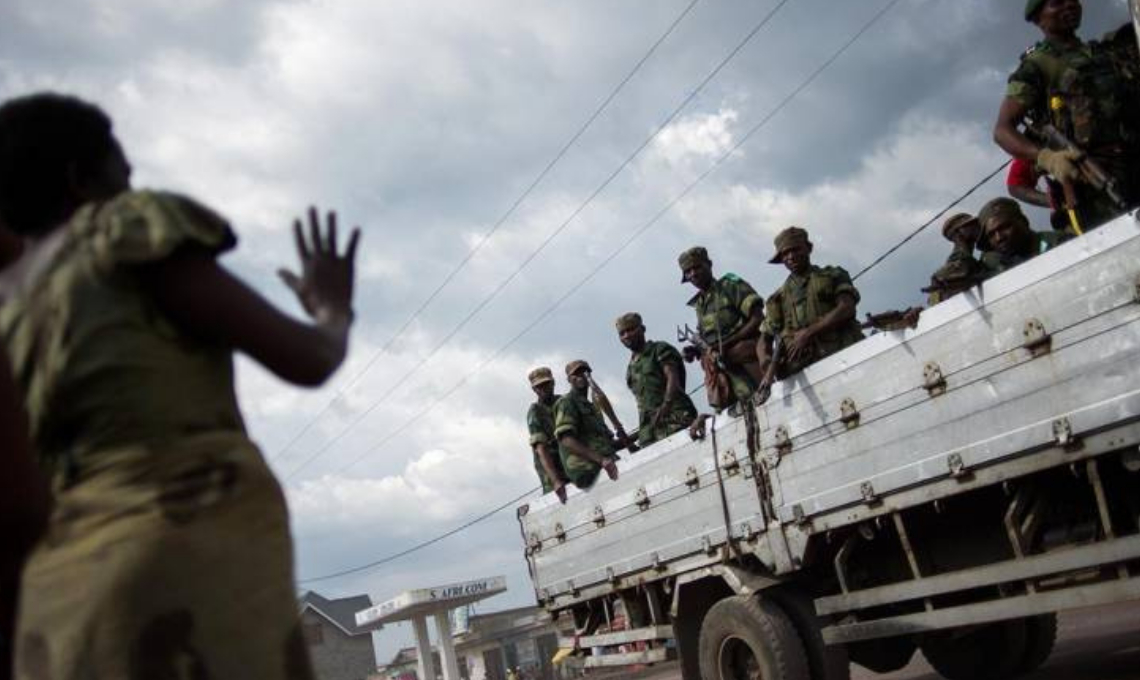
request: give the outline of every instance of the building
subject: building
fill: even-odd
[[[335,599],[327,599],[309,590],[300,599],[302,629],[316,676],[320,680],[364,680],[376,671],[375,655],[371,633],[356,626],[355,612],[373,606],[370,598],[364,595]]]
[[[538,607],[531,606],[469,616],[467,631],[454,637],[457,653],[461,660],[460,669],[464,680],[506,680],[508,668],[518,668],[527,680],[560,680],[571,672],[569,668],[555,668],[551,661],[558,649],[558,637],[572,637],[573,630],[559,631],[546,612]]]

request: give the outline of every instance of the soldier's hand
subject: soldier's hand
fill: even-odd
[[[689,435],[691,439],[695,441],[704,439],[706,435],[706,422],[709,417],[708,415],[699,415],[691,424],[689,428]]]
[[[793,360],[799,359],[801,355],[805,355],[810,348],[813,335],[809,329],[806,328],[796,331],[787,347],[789,358]]]
[[[1053,150],[1046,148],[1039,152],[1036,161],[1037,167],[1058,181],[1063,183],[1081,180],[1081,173],[1076,164],[1082,159],[1083,154],[1074,149]]]
[[[559,482],[555,488],[554,487],[554,492],[559,499],[560,503],[565,504],[567,501],[567,491],[566,486],[564,482]]]
[[[619,475],[618,469],[615,461],[611,459],[607,459],[603,465],[603,467],[610,479],[616,481]]]
[[[360,235],[360,228],[354,228],[343,255],[338,254],[336,213],[329,211],[326,216],[326,226],[322,234],[320,215],[315,207],[310,207],[308,214],[308,239],[300,219],[294,221],[294,236],[301,263],[301,274],[284,269],[278,271],[279,276],[298,298],[307,313],[315,319],[322,320],[332,315],[351,319],[354,282],[354,262]]]

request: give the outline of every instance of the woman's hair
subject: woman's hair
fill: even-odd
[[[42,234],[66,217],[69,209],[71,184],[77,173],[80,180],[95,174],[115,145],[110,118],[97,107],[74,97],[52,93],[38,93],[9,100],[0,106],[0,221],[12,231],[22,235]]]

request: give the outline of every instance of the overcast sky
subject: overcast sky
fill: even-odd
[[[783,269],[768,264],[774,233],[793,223],[810,229],[817,263],[842,265],[853,274],[1005,160],[989,136],[1006,77],[1037,31],[1021,20],[1022,0],[901,0],[788,105],[772,112],[883,7],[888,0],[787,0],[766,25],[594,199],[586,201],[663,123],[762,18],[780,4],[774,0],[700,0],[551,171],[481,247],[483,238],[691,0],[242,0],[6,0],[0,4],[0,92],[5,97],[45,89],[73,92],[105,106],[134,166],[136,186],[184,191],[215,207],[233,221],[242,243],[224,262],[275,302],[300,313],[273,271],[295,261],[288,224],[310,203],[337,208],[344,222],[362,225],[356,327],[349,362],[324,390],[299,391],[241,359],[238,390],[251,433],[285,483],[293,515],[299,579],[310,578],[376,560],[459,524],[536,486],[525,428],[528,369],[546,363],[560,378],[567,359],[587,357],[627,424],[636,419],[624,382],[625,352],[612,329],[615,316],[640,310],[651,338],[672,339],[676,325],[691,321],[690,287],[678,283],[677,253],[694,244],[707,245],[717,273],[735,272],[767,295],[783,281]],[[468,532],[370,572],[303,585],[330,597],[365,593],[380,601],[405,589],[496,574],[507,574],[511,591],[483,605],[486,610],[533,603],[514,512],[509,509]],[[858,281],[861,314],[920,303],[919,289],[949,251],[935,226]],[[1082,34],[1094,37],[1126,20],[1124,0],[1089,0]],[[412,639],[406,626],[379,635],[382,658]],[[423,312],[407,323],[432,292],[475,248],[479,249]],[[970,210],[1005,190],[999,177],[963,205]],[[655,222],[654,218],[725,154],[726,160]]]

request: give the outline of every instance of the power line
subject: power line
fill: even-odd
[[[369,564],[320,577],[300,580],[302,583],[334,578],[371,568],[394,560],[452,536],[479,522],[483,521],[538,490],[538,486],[522,495],[448,532],[409,549]],[[928,221],[919,227],[870,265],[858,273],[853,279],[868,271],[916,235],[928,227],[978,189],[984,185],[1008,166],[1007,161],[937,213]],[[699,385],[688,393],[693,394],[700,389]],[[461,382],[465,382],[471,376],[467,375]],[[537,322],[526,329],[532,328]]]
[[[363,411],[336,435],[318,449],[289,473],[286,479],[291,479],[310,463],[327,451],[338,441],[382,404],[401,387],[429,361],[510,285],[540,253],[578,217],[676,118],[704,89],[775,16],[781,8],[792,0],[780,0],[672,111],[666,119],[619,164],[583,201],[578,207],[525,258],[516,269],[471,310],[414,366],[384,392],[380,398]]]
[[[758,122],[747,131],[738,142],[720,156],[704,171],[671,200],[647,222],[636,230],[612,252],[602,260],[584,277],[576,283],[530,323],[436,399],[364,452],[339,469],[351,468],[366,457],[379,451],[396,437],[433,410],[461,388],[473,377],[496,360],[519,340],[543,322],[567,300],[583,287],[639,238],[656,224],[710,175],[737,152],[748,140],[764,127],[827,69],[902,0],[892,0],[881,9],[848,40]]]
[[[326,403],[324,407],[303,426],[277,453],[275,457],[282,456],[321,419],[344,394],[356,384],[408,329],[463,269],[543,180],[616,97],[691,11],[700,0],[692,0],[686,6],[593,112],[514,201],[505,212],[454,267],[386,342],[374,353],[360,370]]]
[[[298,579],[297,583],[311,583],[340,577],[372,569],[423,549],[457,534],[487,519],[527,497],[540,489],[540,487],[535,487],[520,495],[446,532],[401,551],[376,560],[367,564],[315,577]]]
[[[856,280],[886,259],[948,212],[983,186],[1008,167],[1013,159],[1008,159],[997,168],[936,214],[928,221],[917,228],[853,276],[851,280]]]
[[[380,449],[386,443],[449,397],[484,367],[488,365],[558,308],[638,238],[655,224],[699,184],[729,158],[750,138],[852,46],[901,0],[891,0],[800,85],[754,126],[733,146],[647,222],[637,230],[589,273],[525,328],[473,370],[467,374],[446,393],[390,434],[375,447],[345,466],[350,467],[367,455]],[[302,579],[301,583],[330,579],[365,570],[394,560],[452,536],[510,506],[537,490],[536,488],[450,531],[404,551],[365,565],[310,579]],[[1006,166],[1003,165],[941,211],[934,217],[862,271],[856,277],[866,272],[931,224],[962,200],[990,180]]]

